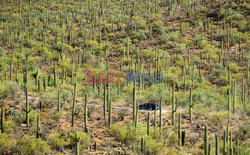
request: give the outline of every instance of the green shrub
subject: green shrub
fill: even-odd
[[[46,141],[41,140],[43,139],[38,138],[38,139],[34,136],[28,135],[24,135],[17,143],[16,145],[17,149],[21,154],[30,155],[35,155],[46,154],[50,153],[50,149],[49,146]]]
[[[55,133],[50,135],[49,134],[48,141],[49,145],[53,148],[59,150],[63,149],[63,147],[69,144],[70,141],[71,140],[64,137],[59,133]]]
[[[15,82],[9,81],[11,82],[7,82],[7,84],[0,84],[0,96],[1,98],[10,97],[13,99],[18,97],[18,95],[19,97],[21,92],[20,90],[20,86]]]
[[[226,124],[228,116],[229,116],[229,112],[225,111],[223,112],[214,112],[210,114],[208,120],[209,118],[210,123],[221,128],[222,127]]]
[[[12,136],[8,134],[4,133],[0,133],[0,154],[8,154],[14,146],[15,142]]]
[[[83,132],[79,131],[78,133],[77,131],[79,138],[80,136],[80,150],[83,150],[88,148],[89,147],[90,137],[88,134],[88,133]],[[75,134],[76,133],[70,133],[69,136],[70,141],[69,145],[72,147],[74,147],[76,143]]]

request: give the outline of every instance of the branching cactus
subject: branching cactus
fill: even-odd
[[[87,115],[88,111],[87,106],[87,94],[85,94],[85,100],[84,113],[84,120],[85,132],[88,132],[87,123]]]
[[[2,108],[1,113],[1,132],[4,133],[4,128],[5,114],[5,110],[6,109]]]
[[[26,114],[26,124],[28,128],[30,124],[29,121],[29,114],[31,110],[30,110],[29,106],[28,93],[28,89],[27,86],[25,91],[26,101],[26,108],[24,110]]]
[[[37,129],[36,138],[40,138],[42,134],[42,131],[40,125],[40,115],[38,115],[37,118]]]

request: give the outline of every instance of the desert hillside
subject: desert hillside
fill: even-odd
[[[250,155],[250,126],[249,83],[250,41],[249,0],[0,0],[0,110],[1,114],[0,133],[0,154],[7,155],[39,155],[46,154],[50,155],[73,154],[79,155],[88,154],[110,154],[183,155],[189,154],[206,155]]]

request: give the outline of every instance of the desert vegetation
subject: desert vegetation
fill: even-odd
[[[249,71],[250,56],[248,52],[250,48],[249,17],[249,0],[92,0],[0,0],[0,107],[1,111],[0,154],[20,154],[24,155],[59,154],[166,154],[242,155],[250,154],[249,145],[250,138]],[[152,110],[140,110],[139,106],[145,103],[156,103],[160,109]]]

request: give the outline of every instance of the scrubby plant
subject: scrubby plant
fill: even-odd
[[[21,139],[17,141],[16,146],[16,148],[20,153],[29,155],[38,154],[47,154],[51,152],[50,148],[46,141],[43,140],[39,138],[37,140],[35,136],[28,135],[24,135]]]
[[[11,152],[12,148],[13,149],[15,145],[15,140],[12,135],[4,133],[0,133],[0,154],[5,154]]]
[[[80,151],[83,150],[87,149],[89,147],[90,139],[90,135],[89,137],[88,133],[83,132],[79,131],[77,133],[77,137],[80,138],[79,143],[79,149]],[[74,147],[76,143],[76,140],[75,133],[70,133],[69,136],[70,141],[69,145],[72,147]]]

